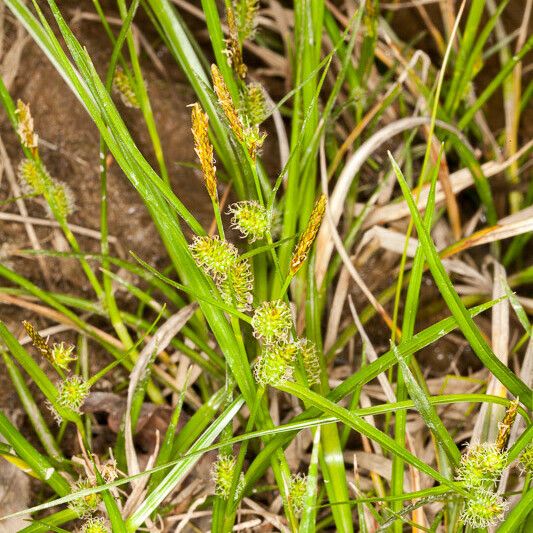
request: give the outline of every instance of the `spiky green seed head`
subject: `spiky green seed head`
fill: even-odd
[[[217,285],[225,302],[236,307],[240,312],[246,312],[251,310],[253,301],[253,292],[254,279],[250,264],[247,259],[238,259],[229,270],[226,278]]]
[[[308,384],[312,385],[320,383],[321,366],[320,365],[320,356],[318,351],[316,345],[307,339],[301,339],[299,342],[301,358],[306,373]]]
[[[467,487],[475,488],[493,484],[499,479],[503,471],[507,467],[508,456],[507,452],[500,451],[494,443],[472,444],[461,458],[461,462],[457,474],[457,479],[465,483]]]
[[[232,214],[232,227],[238,230],[244,237],[248,238],[250,243],[263,238],[269,227],[269,219],[268,214],[265,208],[255,201],[243,201],[232,204],[227,211]]]
[[[220,454],[211,469],[211,476],[215,486],[215,494],[225,499],[229,498],[234,471],[236,464],[236,458],[230,454]]]
[[[307,476],[298,472],[297,474],[292,474],[290,479],[288,492],[289,502],[293,510],[296,515],[300,515],[304,508],[304,504],[307,480]]]
[[[507,508],[506,502],[498,495],[491,491],[482,489],[474,492],[470,498],[466,499],[461,515],[461,520],[466,524],[475,528],[484,528],[495,524],[502,519]]]
[[[43,167],[39,165],[32,159],[23,159],[19,165],[18,172],[19,179],[24,193],[27,194],[33,194],[42,195],[46,191],[47,187],[53,180]]]
[[[54,343],[51,350],[51,356],[53,364],[67,371],[71,362],[76,361],[77,355],[73,352],[75,348],[74,345],[62,342],[58,343]]]
[[[238,251],[234,245],[224,240],[222,240],[217,236],[212,237],[206,236],[197,236],[189,247],[193,257],[198,266],[201,268],[216,281],[223,281],[227,277],[229,269],[233,267],[238,256]]]
[[[76,413],[80,413],[80,409],[89,393],[90,388],[88,384],[84,379],[77,375],[72,375],[72,376],[65,378],[61,383],[58,390],[58,399],[57,397],[58,404]]]
[[[243,92],[242,104],[243,104],[242,114],[247,117],[248,122],[252,125],[258,125],[262,123],[268,115],[269,111],[262,86],[259,83],[253,82],[246,86],[246,88]]]
[[[263,302],[255,311],[252,320],[253,333],[255,337],[264,341],[267,343],[282,342],[286,341],[292,326],[292,318],[289,306],[281,300]]]
[[[522,470],[524,474],[533,474],[533,444],[529,444],[522,453],[519,458],[519,462]]]
[[[84,521],[81,527],[81,533],[109,533],[111,531],[107,525],[105,520],[100,517],[91,517]]]
[[[81,518],[87,518],[97,511],[98,507],[102,500],[99,493],[94,493],[78,498],[69,502],[68,507]],[[75,484],[73,488],[73,492],[78,492],[87,489],[93,488],[94,484],[88,479],[82,479]]]
[[[53,180],[53,185],[51,192],[56,209],[57,214],[60,218],[65,219],[74,212],[75,208],[74,196],[69,186],[63,182],[57,180]]]
[[[254,376],[258,384],[265,386],[268,384],[275,386],[292,379],[294,370],[294,366],[299,347],[298,342],[286,342],[288,343],[268,344],[264,345],[261,353],[254,366]]]
[[[130,79],[126,74],[121,67],[117,67],[114,74],[113,79],[112,86],[115,93],[118,94],[123,104],[127,107],[139,109],[139,103],[133,86]]]

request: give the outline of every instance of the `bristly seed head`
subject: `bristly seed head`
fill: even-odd
[[[30,106],[19,99],[17,102],[17,108],[15,112],[18,118],[17,132],[20,137],[22,145],[30,149],[35,153],[38,146],[38,136],[34,131],[34,122],[30,110]]]
[[[233,476],[236,464],[236,458],[230,454],[220,454],[211,469],[211,476],[215,486],[215,494],[224,499],[228,499],[231,488]]]
[[[192,105],[192,130],[195,146],[195,151],[200,161],[206,188],[209,195],[213,201],[218,202],[217,188],[216,169],[214,162],[213,147],[209,139],[208,130],[208,123],[209,119],[207,114],[203,112],[199,104],[197,103]]]
[[[57,216],[64,220],[71,214],[74,212],[75,208],[74,196],[70,188],[65,183],[58,180],[53,180],[53,186],[51,190],[51,194],[54,202]]]
[[[239,230],[242,235],[249,238],[249,242],[252,243],[257,240],[263,238],[269,227],[269,217],[266,209],[255,201],[242,201],[233,204],[228,208],[228,212],[233,214],[232,221],[232,227]]]
[[[290,271],[292,275],[295,275],[301,267],[308,256],[309,252],[318,232],[325,213],[326,205],[326,196],[323,193],[316,202],[310,217],[308,224],[299,241],[293,253],[290,265]]]
[[[264,340],[266,343],[281,342],[286,341],[292,326],[292,318],[289,306],[281,300],[265,301],[255,310],[252,320],[253,333],[256,338]]]
[[[301,356],[304,368],[306,373],[308,384],[312,385],[320,383],[321,366],[320,365],[320,357],[316,345],[307,339],[301,339],[299,342]]]
[[[67,344],[63,342],[58,343],[54,343],[52,347],[51,354],[52,361],[54,365],[65,370],[68,370],[70,363],[77,360],[77,356],[74,352],[75,346],[71,344]]]
[[[289,502],[293,510],[296,515],[300,515],[304,508],[304,501],[306,490],[307,480],[307,476],[298,472],[297,474],[292,474],[290,479],[288,492]]]
[[[86,518],[90,517],[92,513],[96,512],[100,503],[102,500],[99,493],[92,493],[78,498],[69,502],[68,507],[81,518]],[[83,490],[89,489],[95,486],[89,479],[82,479],[75,484],[72,492],[79,492]]]
[[[112,88],[119,96],[123,104],[127,107],[139,109],[140,108],[138,100],[130,79],[128,77],[121,67],[117,67],[113,77]]]
[[[525,449],[522,453],[519,458],[519,462],[523,473],[527,475],[528,473],[529,475],[533,474],[533,444],[530,443]]]
[[[262,86],[258,82],[253,82],[248,84],[243,92],[242,99],[243,107],[241,111],[244,116],[246,116],[250,125],[258,125],[262,123],[268,115],[269,111]]]
[[[24,193],[29,194],[35,194],[42,195],[53,181],[46,171],[41,168],[33,159],[23,159],[19,165],[18,170],[18,174]]]
[[[81,406],[82,406],[89,393],[90,387],[88,383],[84,379],[77,375],[73,375],[66,378],[59,385],[57,401],[59,405],[79,414]]]
[[[253,288],[254,280],[249,261],[246,259],[237,259],[229,270],[226,278],[217,284],[223,298],[225,302],[236,307],[240,312],[246,312],[251,310],[253,301]]]
[[[485,528],[495,524],[502,519],[507,508],[506,502],[497,494],[487,490],[480,490],[474,492],[470,497],[466,499],[463,510],[461,514],[461,520],[466,524],[475,528]]]
[[[481,487],[485,487],[494,484],[500,477],[508,462],[508,456],[507,452],[501,452],[495,444],[485,442],[480,444],[473,444],[469,446],[467,453],[462,456],[460,465],[456,475],[457,480],[464,482],[467,487],[475,489]]]
[[[102,517],[91,517],[84,522],[81,527],[81,533],[110,533],[110,530],[105,521]]]
[[[238,251],[234,245],[224,240],[222,240],[217,236],[212,237],[208,236],[197,236],[189,246],[192,255],[196,263],[209,275],[218,283],[226,279],[229,270],[234,264],[238,256]]]
[[[299,347],[298,342],[288,342],[276,344],[267,344],[263,346],[261,354],[256,362],[254,366],[254,376],[258,384],[265,386],[268,384],[275,386],[292,379],[294,370],[294,366]]]

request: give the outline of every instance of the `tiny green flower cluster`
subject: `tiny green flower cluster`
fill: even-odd
[[[254,377],[259,384],[264,386],[268,384],[274,385],[282,383],[285,381],[292,379],[294,365],[299,348],[299,342],[281,342],[283,343],[265,344],[262,348],[261,355],[254,366]]]
[[[236,229],[245,237],[249,238],[249,242],[252,243],[257,240],[262,239],[269,228],[270,224],[269,217],[266,209],[255,201],[243,201],[232,204],[227,211],[233,215],[232,220],[232,227]]]
[[[479,444],[474,444],[469,447],[467,453],[462,457],[460,466],[457,473],[457,480],[464,482],[470,488],[475,488],[488,486],[492,486],[500,477],[507,464],[508,454],[497,449],[496,445],[491,443],[486,442]]]
[[[470,496],[466,499],[461,516],[462,522],[476,528],[485,527],[495,524],[501,519],[506,509],[506,503],[501,496],[494,492],[494,486],[500,478],[508,462],[508,453],[499,449],[496,444],[486,442],[479,444],[472,444],[462,458],[457,474],[456,479],[464,483],[465,487],[470,490]]]
[[[285,341],[289,338],[290,331],[292,327],[292,318],[289,306],[281,300],[275,300],[273,301],[264,301],[255,311],[252,320],[253,333],[255,337],[262,340],[268,344]]]
[[[308,385],[319,383],[320,379],[320,365],[319,356],[315,345],[306,339],[291,339],[292,317],[289,306],[281,300],[265,301],[256,309],[252,319],[253,335],[262,341],[261,353],[254,366],[254,377],[260,385],[276,385],[292,379],[297,357],[300,355],[307,377]]]
[[[211,469],[211,476],[215,486],[215,494],[224,499],[228,499],[229,497],[236,464],[236,458],[230,454],[220,454]],[[244,477],[242,473],[235,493],[235,499],[238,499],[244,487]]]
[[[490,490],[482,490],[475,491],[466,501],[464,508],[461,514],[461,518],[463,522],[475,528],[485,528],[496,523],[502,519],[507,508],[506,502],[497,494]]]
[[[81,533],[109,533],[110,531],[104,519],[100,517],[90,517],[82,524],[81,529]]]
[[[75,374],[64,379],[59,385],[57,401],[60,406],[67,408],[76,413],[80,413],[80,409],[89,393],[90,387],[86,381],[78,375]]]
[[[533,444],[530,443],[525,449],[522,453],[519,458],[519,462],[524,474],[529,475],[533,474]]]
[[[240,257],[236,248],[233,244],[221,239],[217,236],[212,237],[206,236],[197,236],[189,247],[196,263],[204,272],[212,278],[226,303],[235,305],[238,310],[243,312],[251,310],[251,305],[253,301],[253,276],[249,261]]]
[[[74,212],[75,208],[74,197],[70,188],[65,183],[51,177],[46,168],[41,164],[32,159],[25,159],[20,163],[18,171],[19,179],[22,185],[23,191],[27,194],[44,195],[48,195],[55,207],[55,211],[60,218],[65,219]],[[51,206],[47,205],[49,215],[53,215]]]
[[[53,363],[58,367],[64,370],[68,370],[70,363],[77,359],[77,355],[73,352],[75,347],[71,344],[67,344],[63,342],[58,343],[54,343],[51,350],[51,356]]]
[[[293,510],[296,515],[300,515],[304,508],[304,501],[306,489],[307,480],[307,476],[298,472],[297,474],[292,474],[289,484],[289,488],[288,492],[290,504]]]
[[[93,494],[86,495],[69,502],[68,507],[81,518],[87,518],[91,517],[93,513],[97,511],[98,507],[102,500],[99,493],[91,493]],[[82,479],[75,484],[73,488],[73,492],[77,492],[95,487],[95,485],[90,479]]]

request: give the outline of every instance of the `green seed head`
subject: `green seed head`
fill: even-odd
[[[81,528],[81,533],[109,533],[110,531],[104,519],[100,517],[91,517],[84,522]]]
[[[53,180],[43,167],[39,166],[33,159],[23,159],[19,165],[18,170],[19,179],[21,183],[24,193],[42,195],[46,191],[47,187]]]
[[[283,342],[287,340],[292,326],[292,318],[289,306],[281,300],[265,301],[256,309],[252,319],[253,334],[256,338],[264,340],[266,343]]]
[[[90,517],[98,508],[101,501],[101,497],[99,493],[93,493],[76,499],[68,503],[68,507],[78,515],[79,517],[84,518]],[[73,488],[73,492],[77,492],[94,487],[94,485],[89,479],[83,479],[76,483]]]
[[[90,388],[86,381],[76,374],[72,376],[68,377],[61,382],[58,392],[58,402],[61,406],[69,409],[79,414],[81,408],[89,392]]]
[[[496,445],[491,443],[471,444],[466,454],[462,457],[460,466],[457,475],[457,479],[464,482],[466,486],[474,488],[494,484],[500,477],[503,471],[507,467],[508,453],[499,451]]]
[[[529,444],[519,457],[519,462],[524,474],[533,474],[533,444]]]
[[[289,488],[288,492],[289,500],[291,506],[296,515],[300,515],[304,507],[304,499],[306,490],[307,478],[304,474],[299,473],[295,474],[292,474],[289,484]]]
[[[62,342],[60,343],[54,343],[52,347],[51,353],[52,361],[56,366],[65,370],[68,370],[70,363],[77,359],[77,355],[73,353],[74,345]]]
[[[304,368],[307,376],[308,384],[311,385],[320,383],[320,378],[321,370],[319,354],[315,344],[306,339],[301,339],[299,343],[301,356]]]
[[[254,366],[254,375],[257,383],[263,386],[269,384],[274,386],[282,383],[288,380],[292,379],[295,361],[299,346],[297,342],[290,342],[278,344],[268,344],[264,346],[261,354]]]
[[[232,221],[232,227],[238,229],[243,236],[248,238],[249,242],[253,242],[264,237],[265,233],[269,228],[269,219],[268,214],[265,208],[255,201],[244,201],[235,203],[230,206],[228,211],[233,214]]]
[[[234,456],[230,454],[222,454],[218,456],[217,460],[213,465],[211,471],[212,480],[215,484],[215,494],[225,499],[229,497],[234,471],[236,464],[236,460]]]
[[[251,311],[253,300],[253,288],[254,280],[249,261],[245,259],[238,259],[229,270],[226,278],[217,285],[225,302],[231,305],[235,305],[238,310],[242,312]]]
[[[498,495],[490,491],[484,490],[474,491],[472,496],[465,501],[464,509],[461,514],[461,520],[466,524],[475,528],[484,528],[493,525],[501,520],[507,507],[506,502]]]
[[[57,180],[53,180],[53,186],[51,191],[57,212],[60,218],[65,219],[74,212],[75,208],[74,196],[70,188],[64,183]]]
[[[220,282],[226,279],[229,270],[234,264],[237,258],[238,254],[237,250],[234,245],[224,240],[220,240],[218,236],[213,237],[205,236],[197,236],[189,247],[196,263],[209,275],[216,281]]]

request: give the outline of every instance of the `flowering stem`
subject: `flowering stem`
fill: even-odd
[[[211,198],[214,213],[220,238],[221,240],[225,240],[225,235],[221,217],[220,208],[218,202],[218,200],[214,198]]]

